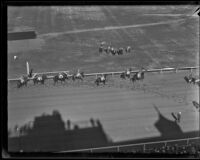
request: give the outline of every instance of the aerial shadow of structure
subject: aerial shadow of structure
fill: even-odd
[[[158,114],[159,118],[155,123],[154,125],[161,134],[161,137],[166,138],[173,138],[175,134],[177,137],[178,135],[178,137],[183,135],[183,131],[182,131],[180,126],[179,126],[177,122],[173,121],[170,120],[164,117],[161,113],[157,107],[157,106],[154,105],[154,107]]]
[[[184,133],[179,125],[174,121],[168,119],[162,115],[158,108],[154,104],[154,107],[158,114],[158,120],[153,124],[162,135],[154,137],[149,137],[138,139],[132,139],[125,141],[117,142],[113,142],[108,136],[105,132],[101,123],[99,120],[95,120],[91,118],[90,121],[91,126],[82,128],[77,125],[72,124],[68,119],[67,123],[67,127],[65,129],[65,123],[62,119],[61,114],[57,111],[53,111],[53,115],[48,115],[42,114],[44,115],[35,118],[32,126],[26,125],[22,126],[19,134],[19,135],[14,137],[10,136],[8,138],[8,152],[17,152],[21,150],[25,152],[53,152],[62,151],[91,148],[120,145],[129,144],[133,144],[150,142],[163,141],[175,139],[190,138],[199,136],[199,131],[193,131]]]
[[[77,149],[89,148],[105,146],[110,144],[111,140],[107,136],[99,120],[95,120],[91,119],[91,126],[83,128],[81,128],[77,125],[72,125],[70,121],[67,122],[67,129],[65,129],[65,124],[61,117],[60,113],[54,110],[52,115],[48,115],[42,114],[44,115],[35,118],[32,127],[25,126],[21,127],[21,134],[16,137],[8,137],[8,151],[14,152],[22,150],[24,152],[46,152],[63,151]]]
[[[155,128],[159,131],[161,135],[159,136],[144,138],[146,137],[139,139],[128,140],[126,141],[116,142],[115,145],[135,144],[140,143],[152,142],[161,141],[180,139],[196,137],[198,137],[200,133],[199,132],[198,130],[196,131],[183,132],[180,126],[177,122],[170,120],[163,116],[161,112],[159,111],[158,107],[154,105],[154,108],[158,114],[158,119],[154,124]]]

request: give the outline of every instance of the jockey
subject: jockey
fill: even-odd
[[[193,74],[191,72],[189,76],[188,75],[189,81],[190,82],[191,82],[193,77]]]
[[[102,75],[101,77],[101,81],[104,81],[105,79],[105,75]]]
[[[126,75],[130,76],[130,69],[127,69],[126,74]]]
[[[79,69],[78,70],[78,71],[76,75],[76,77],[81,77],[81,75]]]
[[[137,73],[137,78],[141,78],[141,71]]]
[[[60,72],[58,77],[61,79],[63,78],[62,72],[61,74]]]
[[[20,82],[23,83],[25,81],[24,76],[21,76],[20,78]]]
[[[180,122],[181,116],[181,112],[178,112],[177,114],[177,118],[178,122]]]
[[[189,73],[191,74],[187,77],[190,79],[193,77],[192,73]]]
[[[40,76],[38,76],[37,80],[40,81],[42,80],[42,77]]]
[[[101,42],[100,46],[102,46],[106,43],[105,42],[106,41]]]

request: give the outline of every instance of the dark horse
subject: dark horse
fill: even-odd
[[[84,77],[84,72],[79,72],[81,73],[78,72],[77,74],[73,74],[72,76],[72,80],[75,81],[77,79],[81,80],[82,82]]]
[[[60,73],[58,74],[53,77],[54,85],[59,81],[62,83],[63,81],[64,83],[66,79],[69,79],[68,75],[65,73]]]
[[[119,48],[117,51],[118,56],[119,55],[123,55],[123,51],[124,49],[123,48]]]
[[[143,82],[144,76],[144,72],[137,72],[139,73],[135,73],[130,79],[130,81],[134,82],[133,83],[138,80],[142,80]]]
[[[193,77],[190,78],[190,77],[185,76],[184,78],[187,83],[191,83],[195,84],[195,80],[197,80]]]
[[[23,86],[27,86],[28,81],[28,77],[24,76],[22,76],[17,82],[17,88],[19,88]]]
[[[45,80],[47,79],[47,75],[43,74],[44,75],[34,77],[33,80],[34,85],[39,83],[44,84]]]
[[[101,47],[103,46],[99,47],[99,53],[102,53],[103,51],[103,47]]]
[[[100,83],[103,83],[105,86],[106,80],[106,76],[108,75],[104,75],[101,77],[97,77],[96,81],[95,79],[95,83],[98,87]]]
[[[127,52],[125,53],[130,53],[131,51],[131,47],[129,46],[127,46],[125,50]]]
[[[131,71],[132,69],[130,67],[130,69],[120,74],[120,78],[124,79],[129,78],[130,78]]]

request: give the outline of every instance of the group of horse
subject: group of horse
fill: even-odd
[[[200,82],[198,78],[193,77],[191,73],[189,76],[185,76],[184,78],[187,83],[190,84],[198,84],[196,85],[200,86]]]
[[[133,83],[139,80],[142,80],[143,82],[144,76],[144,71],[145,73],[146,69],[144,69],[140,71],[137,72],[131,76],[131,73],[132,69],[131,68],[126,71],[120,74],[120,78],[125,79],[127,78],[130,79],[131,82]]]
[[[32,80],[34,85],[39,84],[44,84],[44,83],[48,78],[46,74],[41,74],[43,75],[36,75],[35,77],[31,78],[33,76],[27,75],[29,76],[24,76],[20,77],[19,82],[18,80],[17,87],[19,88],[23,86],[27,86],[28,81]],[[67,80],[71,79],[72,81],[79,80],[83,81],[84,75],[84,73],[82,72],[79,73],[79,71],[77,74],[73,74],[70,76],[69,74],[62,72],[64,73],[59,73],[54,76],[53,77],[54,85],[59,82],[63,83],[64,82]]]
[[[104,52],[108,54],[115,55],[123,55],[126,51],[126,53],[130,53],[131,51],[131,47],[130,46],[124,47],[126,48],[121,47],[117,49],[109,45],[110,46],[105,46],[105,42],[102,42],[100,45],[99,49],[99,53],[103,53]]]
[[[52,77],[55,86],[58,82],[64,83],[66,80],[70,80],[71,79],[72,81],[79,80],[83,81],[84,77],[85,77],[84,72],[79,72],[75,74],[70,75],[67,73],[61,72],[63,73],[59,73]],[[19,88],[23,86],[27,86],[28,81],[32,80],[34,85],[39,84],[44,84],[45,82],[48,78],[46,74],[41,74],[43,75],[36,75],[36,76],[32,78],[30,77],[31,75],[26,76],[22,76],[18,82],[17,85],[18,89]],[[144,71],[143,71],[136,73],[131,77],[131,69],[125,71],[120,74],[120,78],[123,79],[127,79],[127,78],[134,83],[137,80],[143,80],[144,78]],[[105,85],[108,79],[107,80],[107,76],[109,75],[103,74],[100,76],[96,77],[96,78],[94,82],[98,87],[101,84]]]

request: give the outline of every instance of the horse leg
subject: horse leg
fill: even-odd
[[[17,88],[20,88],[20,83],[18,83],[17,86]]]

